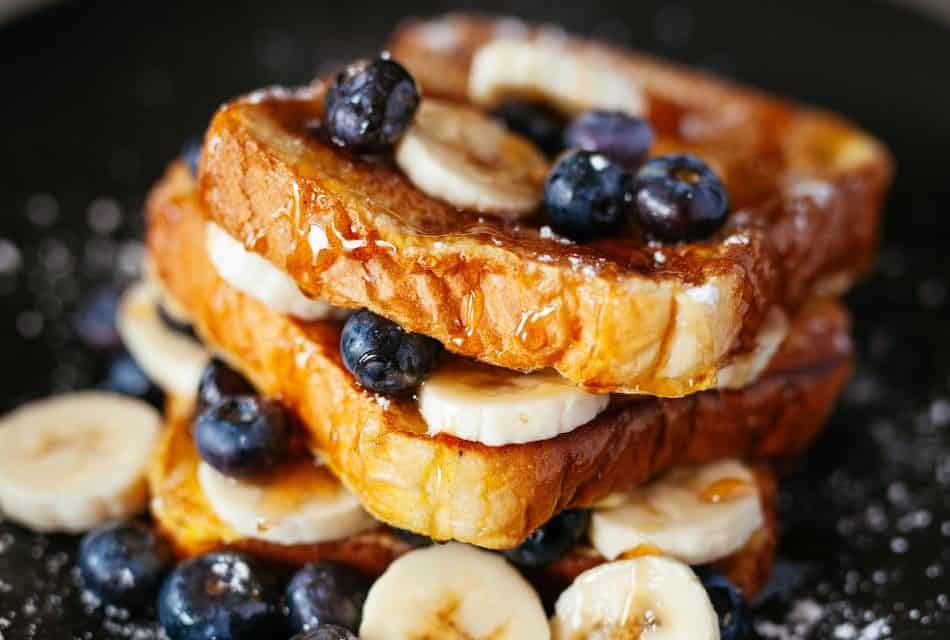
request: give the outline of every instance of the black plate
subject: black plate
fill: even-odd
[[[720,71],[760,86],[846,113],[887,141],[899,161],[898,179],[889,201],[885,246],[878,271],[848,298],[855,315],[861,365],[826,434],[785,484],[781,500],[783,532],[774,590],[757,609],[759,635],[766,638],[950,638],[950,349],[947,299],[950,270],[946,217],[950,203],[950,85],[947,81],[950,32],[897,6],[864,3],[731,1],[680,3],[623,0],[609,3],[495,2],[491,9],[548,20]],[[216,105],[230,96],[269,83],[299,83],[358,55],[373,53],[402,14],[433,13],[452,8],[443,3],[296,3],[273,0],[266,3],[75,2],[0,28],[0,212],[0,351],[3,355],[1,410],[23,399],[96,383],[103,363],[79,347],[67,322],[81,292],[135,264],[143,194],[186,138],[200,133]],[[10,524],[0,524],[0,638],[122,638],[149,629],[89,610],[78,595],[71,570],[74,539],[33,535]]]

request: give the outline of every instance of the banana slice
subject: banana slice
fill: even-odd
[[[209,258],[220,277],[234,288],[256,299],[278,313],[289,315],[307,321],[320,320],[338,316],[343,311],[322,301],[310,299],[303,294],[291,277],[257,254],[246,249],[242,243],[232,237],[217,224],[209,222],[206,228],[206,248]]]
[[[700,580],[687,565],[670,558],[650,556],[604,564],[582,573],[558,598],[551,623],[553,640],[605,640],[613,638],[648,640],[718,640],[720,636],[717,614]]]
[[[413,551],[397,559],[373,585],[365,602],[359,636],[363,640],[413,640],[427,638],[447,640],[547,640],[550,636],[550,629],[539,597],[521,575],[499,555],[457,543],[447,543]]]
[[[665,554],[692,565],[716,561],[740,549],[754,532],[763,525],[764,519],[757,483],[751,471],[737,461],[723,461],[700,466],[674,469],[651,483],[628,493],[623,504],[593,512],[589,535],[592,545],[607,559],[612,560],[643,545],[656,548]]]
[[[141,281],[127,289],[120,302],[117,320],[117,326],[123,342],[133,357],[146,373],[153,380],[167,393],[190,397],[196,392],[200,377],[210,358],[205,348],[193,338],[172,330],[163,323],[158,312],[158,298],[153,288]]]
[[[548,439],[573,430],[589,422],[609,405],[610,396],[592,394],[572,385],[554,372],[523,373],[461,360],[456,360],[439,369],[423,383],[418,394],[418,406],[430,434],[447,433],[462,439],[494,446],[524,443]]]
[[[617,110],[640,116],[646,111],[646,103],[639,83],[624,67],[601,52],[574,44],[566,44],[562,38],[542,37],[533,40],[517,39],[496,39],[482,46],[474,55],[469,75],[468,94],[474,102],[486,105],[496,104],[507,97],[525,95],[545,99],[553,106],[571,116],[589,109]]]
[[[355,497],[341,485],[328,469],[312,461],[304,461],[276,472],[273,478],[262,481],[244,482],[226,477],[204,462],[199,465],[198,476],[201,487],[215,514],[240,536],[283,545],[310,544],[341,539],[376,526],[376,521],[364,511]]]
[[[160,416],[154,408],[138,400],[109,392],[85,391],[60,395],[26,404],[0,419],[0,510],[13,520],[37,531],[83,532],[109,520],[131,516],[142,511],[147,503],[146,468],[159,434]]]
[[[395,155],[396,163],[416,186],[429,195],[446,201],[460,208],[512,218],[521,218],[531,215],[541,203],[543,184],[549,168],[546,158],[533,144],[474,109],[426,98],[421,104],[413,124],[400,142]]]
[[[787,334],[789,325],[786,314],[778,308],[772,308],[766,316],[762,326],[757,335],[755,348],[751,352],[739,356],[728,365],[717,372],[717,381],[719,389],[738,389],[757,379],[769,364],[772,358],[784,341]]]
[[[164,284],[158,274],[154,264],[147,252],[143,257],[140,269],[142,280],[156,298],[161,307],[171,319],[180,324],[189,326],[193,325],[190,315],[185,307],[168,289]]]

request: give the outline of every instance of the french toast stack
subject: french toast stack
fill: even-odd
[[[449,16],[402,25],[381,57],[298,89],[265,89],[225,104],[210,121],[197,168],[174,161],[148,198],[148,277],[122,301],[123,334],[138,360],[170,394],[166,429],[149,471],[153,518],[183,557],[227,546],[293,564],[333,560],[378,577],[361,612],[360,638],[639,638],[646,629],[669,638],[739,637],[740,616],[724,614],[714,593],[726,584],[750,598],[766,584],[777,541],[773,463],[799,455],[818,434],[851,370],[849,315],[835,299],[872,265],[891,161],[879,143],[840,118],[646,57],[513,20]],[[167,317],[191,325],[198,341],[160,324]]]

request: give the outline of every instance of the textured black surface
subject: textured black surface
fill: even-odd
[[[825,436],[784,485],[782,501],[783,536],[774,594],[756,609],[756,628],[764,638],[950,638],[950,341],[948,337],[948,227],[945,218],[950,197],[946,150],[950,148],[950,87],[946,81],[950,32],[900,8],[861,2],[764,2],[760,0],[681,3],[646,1],[561,3],[522,0],[482,7],[562,22],[567,26],[722,71],[749,82],[849,114],[888,142],[899,161],[898,179],[889,202],[886,241],[878,272],[848,298],[854,311],[861,366]],[[80,293],[96,283],[129,273],[138,258],[142,195],[187,137],[200,133],[215,106],[225,98],[265,84],[302,82],[360,54],[372,54],[401,14],[438,12],[452,7],[444,3],[296,3],[273,0],[267,3],[74,3],[0,28],[0,221],[0,411],[26,398],[97,382],[104,366],[76,343],[67,321]],[[1,639],[151,637],[149,627],[107,618],[78,596],[71,573],[74,539],[32,535],[9,524],[0,524],[0,635]]]

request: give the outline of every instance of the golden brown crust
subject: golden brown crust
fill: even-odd
[[[673,397],[716,386],[716,371],[736,353],[748,349],[765,312],[772,304],[794,309],[832,276],[842,283],[854,278],[869,265],[875,252],[880,203],[891,172],[890,159],[880,145],[846,122],[643,57],[572,39],[565,47],[596,48],[642,81],[659,138],[655,152],[692,151],[723,173],[736,209],[726,227],[708,242],[653,247],[634,237],[579,246],[563,244],[540,233],[538,219],[516,226],[464,212],[424,195],[387,163],[360,161],[322,143],[312,126],[321,117],[322,88],[262,92],[224,106],[211,122],[202,160],[201,187],[212,217],[233,235],[292,275],[306,293],[342,306],[367,307],[412,330],[431,335],[453,351],[511,369],[555,368],[572,381],[597,389]],[[395,37],[391,50],[411,67],[428,94],[464,98],[458,79],[465,77],[473,51],[496,32],[496,22],[457,18],[456,27],[462,35],[451,47],[434,47],[423,22],[406,26]],[[715,286],[714,305],[695,288],[705,284]]]
[[[212,348],[222,351],[264,394],[278,398],[298,414],[331,468],[378,519],[440,539],[454,539],[490,548],[511,548],[560,510],[591,504],[610,492],[635,486],[673,466],[728,457],[789,456],[801,451],[817,433],[849,373],[851,358],[847,314],[833,302],[808,307],[792,323],[793,340],[777,354],[763,379],[741,391],[709,391],[674,400],[615,396],[610,408],[587,425],[548,441],[492,448],[446,436],[428,437],[414,403],[377,397],[360,388],[341,364],[338,348],[340,326],[328,322],[306,323],[281,316],[223,283],[210,264],[204,252],[204,215],[186,168],[176,164],[148,198],[148,247],[157,275],[194,318],[197,330]]]
[[[188,406],[180,403],[175,407],[169,406],[167,424],[149,469],[149,481],[152,494],[152,514],[158,527],[180,556],[189,557],[223,547],[239,549],[280,562],[298,564],[316,561],[337,561],[356,567],[370,576],[380,575],[394,559],[413,548],[383,526],[342,540],[309,545],[280,545],[241,537],[215,515],[201,488],[197,476],[198,456],[190,435]],[[774,557],[774,549],[777,538],[777,516],[775,508],[775,482],[771,473],[763,467],[756,470],[756,477],[761,493],[765,522],[740,551],[714,564],[747,594],[754,594],[765,585]],[[525,572],[545,600],[551,602],[581,573],[605,560],[587,546],[580,547],[557,562],[541,569]]]

